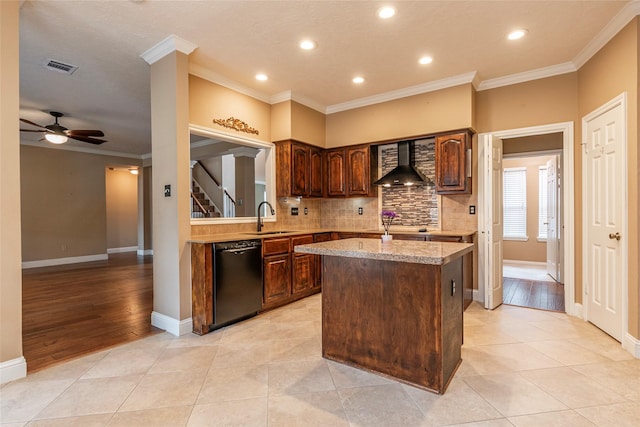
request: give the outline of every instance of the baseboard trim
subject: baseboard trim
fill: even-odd
[[[479,289],[473,289],[473,301],[476,301],[482,304],[485,302],[480,298],[480,294],[478,290]]]
[[[640,340],[634,337],[627,332],[622,343],[622,347],[634,356],[635,358],[640,359]]]
[[[21,355],[20,357],[0,363],[0,384],[4,384],[11,381],[26,377],[27,373],[27,366],[25,358]]]
[[[153,255],[153,250],[151,249],[142,250],[138,249],[137,251],[137,255],[142,256]]]
[[[570,315],[586,320],[584,317],[583,305],[580,303],[574,303],[574,312],[569,314],[572,314]]]
[[[159,328],[175,336],[180,336],[185,335],[192,332],[193,328],[193,323],[192,318],[182,320],[178,320],[157,312],[153,311],[151,315],[151,322],[152,326]]]
[[[108,260],[108,254],[98,254],[96,255],[91,255],[74,257],[60,258],[50,259],[44,260],[30,261],[22,262],[22,269],[34,268],[52,266],[70,264]]]
[[[137,250],[137,246],[131,246],[129,247],[108,248],[107,250],[107,254],[124,253],[132,252],[136,252]]]
[[[546,262],[535,262],[531,261],[515,260],[511,260],[503,259],[503,265],[508,265],[532,267],[541,268],[546,268]]]

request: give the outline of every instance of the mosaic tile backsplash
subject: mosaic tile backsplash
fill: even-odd
[[[417,227],[425,226],[431,228],[438,227],[439,222],[438,199],[435,190],[435,185],[427,185],[406,187],[402,186],[393,186],[382,189],[382,209],[394,210],[400,217],[394,221],[394,225]],[[415,167],[433,181],[435,174],[435,140],[415,143]],[[381,164],[383,176],[398,165],[398,154],[397,145],[382,147]]]

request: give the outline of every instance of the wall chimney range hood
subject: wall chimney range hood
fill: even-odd
[[[403,141],[398,143],[398,166],[378,180],[374,182],[374,185],[381,185],[385,187],[404,185],[406,186],[417,185],[433,184],[433,181],[428,178],[415,167],[415,145],[414,141]]]

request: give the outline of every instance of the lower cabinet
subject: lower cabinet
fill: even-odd
[[[463,287],[463,304],[465,309],[470,305],[473,300],[474,267],[474,258],[475,250],[463,256],[462,262],[463,266],[463,275],[462,279]],[[474,235],[463,236],[431,235],[427,237],[427,241],[442,242],[451,242],[474,243]]]
[[[298,236],[267,239],[263,240],[263,310],[274,308],[315,293],[319,290],[316,274],[316,256],[311,254],[295,254],[293,250],[296,245],[311,243],[314,241],[313,235]]]

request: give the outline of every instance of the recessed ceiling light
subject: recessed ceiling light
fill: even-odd
[[[510,40],[515,40],[519,39],[523,37],[527,34],[528,31],[525,29],[518,29],[511,32],[507,35],[507,38]]]
[[[306,50],[311,50],[315,48],[317,46],[315,42],[311,40],[302,40],[299,45],[301,49]]]
[[[364,82],[365,81],[364,77],[360,76],[357,76],[352,79],[353,83],[360,84]]]
[[[260,81],[264,81],[268,80],[268,76],[264,74],[257,74],[255,77],[256,79]]]
[[[382,19],[386,19],[390,18],[394,16],[396,12],[395,8],[394,8],[390,6],[386,6],[381,8],[378,10],[378,16]]]
[[[425,57],[421,57],[418,62],[423,65],[429,64],[432,63],[433,59],[432,57],[428,56],[423,56]]]

